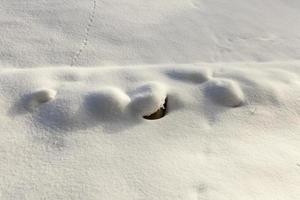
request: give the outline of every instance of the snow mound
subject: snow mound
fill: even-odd
[[[294,185],[300,181],[299,173],[300,131],[300,63],[254,63],[250,64],[234,63],[204,64],[199,63],[176,66],[150,66],[102,68],[69,68],[1,69],[0,74],[0,158],[2,160],[0,168],[0,199],[22,199],[26,200],[45,199],[99,199],[128,200],[137,199],[180,200],[212,199],[217,200],[237,199],[242,196],[246,199],[279,199],[294,200],[299,196],[299,189]],[[28,99],[35,105],[33,110],[24,109],[24,104]],[[159,120],[149,121],[145,116],[149,119],[156,119],[162,116],[166,104],[167,114]],[[45,89],[35,90],[42,85]],[[195,66],[203,66],[196,70]],[[253,197],[253,191],[258,195]]]
[[[208,81],[208,86],[206,90],[207,95],[214,101],[222,105],[232,107],[236,107],[240,106],[244,103],[245,99],[244,94],[239,85],[235,82],[231,80],[221,79],[214,79],[209,82]]]
[[[31,97],[32,101],[36,102],[37,103],[45,103],[54,99],[57,93],[55,90],[49,89],[43,89],[39,90],[33,93]]]
[[[101,88],[100,90],[87,95],[86,98],[85,103],[87,108],[94,116],[102,118],[110,118],[122,115],[126,109],[127,105],[129,104],[131,100],[129,96],[120,89],[119,88],[111,87]]]
[[[28,104],[27,102],[28,109],[32,110],[39,105],[50,101],[54,99],[57,93],[55,90],[51,89],[39,89],[31,94],[29,98],[28,96]]]
[[[184,68],[180,69],[177,69],[167,70],[166,74],[171,78],[177,80],[179,80],[194,83],[202,83],[207,81],[212,78],[212,73],[210,70],[201,68],[191,68],[189,69]]]
[[[139,87],[134,90],[131,97],[132,99],[130,106],[132,110],[134,115],[141,116],[147,116],[152,114],[161,108],[164,104],[167,97],[167,90],[165,86],[161,83],[155,82],[151,82],[153,83],[148,83],[143,85]]]

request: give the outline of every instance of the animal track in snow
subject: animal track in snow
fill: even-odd
[[[80,48],[79,49],[74,55],[72,58],[70,66],[72,67],[72,66],[76,65],[77,62],[81,54],[86,46],[87,46],[89,38],[90,30],[93,24],[95,16],[97,5],[97,0],[92,0],[93,6],[90,12],[89,20],[87,25],[85,29],[85,33],[83,41]]]

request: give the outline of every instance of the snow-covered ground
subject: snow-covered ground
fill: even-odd
[[[1,0],[0,7],[0,59],[3,66],[11,65],[21,67],[60,65],[98,66],[115,65],[178,63],[211,62],[262,61],[283,61],[300,59],[300,0],[164,0]]]
[[[7,200],[166,200],[297,200],[300,196],[300,15],[300,0],[151,0],[1,0],[0,8],[0,199]],[[144,119],[160,109],[167,113],[163,118],[156,120]]]

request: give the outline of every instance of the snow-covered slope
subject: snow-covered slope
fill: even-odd
[[[212,62],[257,61],[276,61],[299,60],[300,44],[300,0],[294,0],[189,0],[62,0],[2,0],[0,4],[0,60],[3,66],[14,66],[25,67],[57,65],[101,66],[114,65],[177,63]]]
[[[300,122],[300,63],[284,63],[254,64],[200,64],[177,66],[155,66],[92,68],[69,68],[1,69],[0,74],[0,115],[1,119],[0,132],[0,188],[1,200],[25,200],[46,199],[77,200],[81,199],[92,200],[104,199],[121,200],[155,199],[164,200],[254,200],[276,199],[295,200],[300,196]],[[142,117],[150,114],[163,105],[166,98],[167,115],[159,120],[147,120]]]

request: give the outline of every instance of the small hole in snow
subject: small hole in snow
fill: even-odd
[[[167,105],[168,99],[166,98],[164,103],[162,107],[160,108],[155,112],[150,115],[147,116],[143,116],[144,119],[151,120],[156,120],[164,117],[167,113]]]

